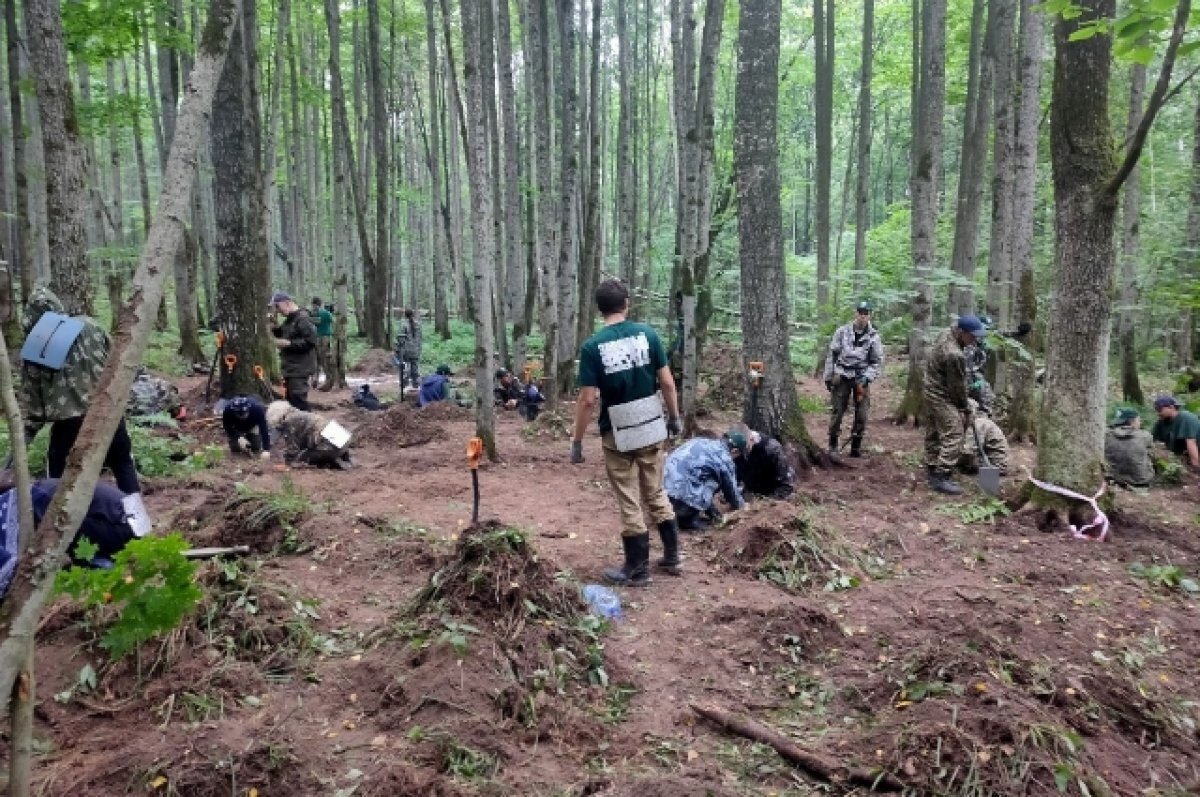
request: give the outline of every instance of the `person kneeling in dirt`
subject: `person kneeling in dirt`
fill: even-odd
[[[1105,438],[1105,457],[1109,478],[1118,485],[1129,487],[1150,487],[1155,474],[1152,453],[1154,440],[1152,436],[1141,428],[1141,417],[1137,410],[1132,408],[1123,408],[1118,410]]]
[[[1182,408],[1178,401],[1172,395],[1166,394],[1156,398],[1154,406],[1159,418],[1150,430],[1154,440],[1163,443],[1170,451],[1183,459],[1187,467],[1195,471],[1200,471],[1200,421],[1194,413]]]
[[[364,383],[358,389],[355,393],[353,400],[354,406],[370,411],[381,411],[386,408],[376,395],[371,390],[369,385]]]
[[[127,408],[127,416],[146,417],[165,414],[173,418],[177,417],[182,406],[178,388],[167,380],[150,375],[142,365],[130,387],[129,402]]]
[[[454,375],[448,364],[442,364],[437,367],[434,374],[421,378],[417,400],[418,406],[422,408],[430,404],[441,401],[447,401],[456,398],[455,394],[450,385],[449,378]]]
[[[494,390],[494,399],[496,406],[508,409],[517,409],[524,395],[524,388],[520,381],[509,371],[504,368],[499,368],[494,375],[496,383]]]
[[[923,391],[925,438],[925,464],[930,488],[943,494],[957,495],[962,493],[962,488],[950,479],[955,468],[963,450],[963,440],[970,414],[968,402],[967,367],[963,348],[975,344],[987,334],[980,320],[973,316],[961,316],[955,325],[941,334],[927,353]]]
[[[330,421],[318,414],[299,410],[284,401],[275,401],[269,405],[266,412],[268,423],[277,430],[287,445],[285,460],[288,464],[302,464],[347,470],[354,466],[349,451],[350,433],[335,421]]]
[[[69,549],[73,557],[79,541],[85,538],[98,548],[93,557],[86,562],[76,559],[76,563],[106,569],[112,567],[111,559],[131,541],[138,536],[130,524],[124,504],[124,495],[115,485],[98,481],[86,516]],[[0,598],[4,597],[17,567],[19,548],[19,513],[13,471],[7,470],[0,473]],[[46,513],[59,485],[59,479],[46,479],[33,482],[31,486],[33,516],[35,525],[39,524]]]
[[[697,438],[687,441],[669,454],[664,467],[664,488],[674,510],[679,530],[703,530],[711,522],[720,520],[721,514],[714,504],[715,495],[719,490],[732,510],[744,507],[744,501],[738,488],[736,472],[732,451],[744,457],[748,446],[747,438],[741,432],[731,431],[720,440]]]
[[[744,452],[734,445],[731,450],[738,481],[745,492],[781,500],[789,498],[794,492],[794,470],[781,443],[771,437],[763,438],[758,432],[750,430],[745,432],[735,429],[725,435],[726,440],[738,434],[743,434],[746,444]]]
[[[965,473],[977,473],[981,464],[978,458],[977,440],[991,466],[998,468],[1002,476],[1007,474],[1009,462],[1009,448],[1006,438],[1001,429],[995,422],[981,412],[979,406],[974,399],[967,399],[972,417],[973,433],[964,435],[963,450],[958,463],[958,469]]]
[[[252,457],[257,456],[264,460],[270,458],[271,442],[266,410],[258,399],[250,396],[238,395],[227,402],[222,412],[222,424],[232,452],[236,454],[245,454]]]

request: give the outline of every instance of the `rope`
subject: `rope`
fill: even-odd
[[[1032,484],[1043,490],[1089,504],[1095,513],[1095,517],[1090,523],[1078,529],[1073,523],[1069,527],[1075,539],[1084,539],[1099,542],[1104,541],[1108,533],[1110,525],[1107,515],[1101,510],[1097,501],[1106,492],[1107,484],[1102,482],[1099,490],[1094,496],[1089,497],[1055,485],[1035,479],[1026,467],[1026,473]],[[1096,527],[1100,528],[1099,536],[1095,537],[1088,536],[1085,532]]]

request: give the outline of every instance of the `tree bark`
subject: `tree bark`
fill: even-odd
[[[833,84],[835,64],[834,5],[833,0],[815,0],[813,20],[815,50],[815,83],[814,94],[816,166],[816,208],[817,304],[818,318],[824,319],[830,316],[830,281],[831,265],[830,261],[832,193],[832,136]]]
[[[447,274],[443,250],[449,255],[450,239],[449,209],[444,197],[440,153],[442,149],[438,92],[436,17],[434,0],[425,0],[427,71],[427,86],[429,97],[429,134],[426,143],[427,166],[430,174],[430,190],[433,218],[431,218],[430,253],[433,278],[433,305],[435,330],[445,341],[451,338],[446,291]]]
[[[559,37],[559,79],[556,84],[559,103],[559,207],[558,261],[557,274],[559,325],[557,342],[559,355],[557,375],[559,395],[570,394],[574,383],[576,295],[578,280],[578,262],[575,252],[577,226],[574,222],[578,187],[579,137],[577,128],[578,108],[578,88],[576,80],[576,33],[574,15],[574,0],[557,0]]]
[[[519,369],[524,363],[525,338],[530,331],[524,320],[526,274],[521,219],[521,177],[520,166],[522,158],[518,133],[518,117],[513,72],[512,34],[509,0],[497,0],[497,59],[499,67],[500,112],[503,131],[503,215],[506,277],[505,281],[507,313],[513,324],[513,350],[518,355],[513,366]]]
[[[15,241],[13,248],[15,273],[19,276],[22,301],[26,300],[32,290],[34,277],[33,232],[31,222],[28,177],[29,171],[26,143],[28,136],[25,120],[21,86],[22,73],[20,53],[20,35],[16,12],[17,0],[5,0],[5,13],[7,74],[13,153],[13,171],[15,191],[13,204],[16,217],[14,225]]]
[[[369,113],[375,162],[376,196],[375,219],[375,251],[373,257],[364,261],[366,297],[366,334],[371,347],[387,349],[389,343],[385,331],[385,302],[392,264],[390,248],[389,209],[389,197],[392,191],[389,161],[389,113],[385,99],[385,80],[380,41],[379,0],[367,0],[368,18],[367,32],[368,40],[367,74],[370,87],[369,98]]]
[[[491,233],[493,240],[493,266],[489,279],[490,295],[485,299],[492,304],[493,348],[499,364],[508,365],[506,287],[507,266],[506,259],[507,249],[504,238],[505,231],[501,209],[504,200],[503,167],[501,156],[502,145],[496,86],[495,25],[493,0],[478,0],[479,47],[479,66],[486,124],[485,128],[489,162],[487,187],[491,194]]]
[[[24,7],[27,34],[26,43],[37,94],[44,155],[48,230],[52,279],[51,284],[70,314],[91,314],[93,310],[93,291],[88,268],[85,231],[87,198],[83,144],[70,80],[59,0],[26,0]]]
[[[987,4],[981,0],[974,0],[970,38],[967,91],[957,195],[955,230],[950,267],[958,279],[949,292],[948,314],[963,316],[975,313],[974,283],[978,250],[979,224],[983,199],[984,174],[987,160],[988,129],[991,117],[993,65],[995,57],[995,32],[999,7],[1006,4],[1007,0]]]
[[[221,395],[227,398],[237,394],[260,394],[263,390],[253,368],[260,365],[268,375],[275,373],[275,348],[270,343],[266,308],[270,293],[270,263],[262,203],[264,195],[258,144],[260,117],[249,86],[257,57],[244,31],[252,28],[253,0],[247,0],[242,9],[242,20],[233,33],[226,62],[216,93],[210,142],[213,171],[213,200],[217,232],[215,246],[220,329],[228,336],[223,355],[236,357],[233,369],[219,362]]]
[[[1004,330],[1012,329],[1013,236],[1014,214],[1014,147],[1013,70],[1012,47],[1015,0],[992,0],[989,11],[988,57],[994,63],[994,163],[992,189],[992,215],[986,308],[994,323]],[[1000,378],[996,385],[998,392],[1006,392]],[[973,313],[974,301],[966,310]]]
[[[0,610],[0,629],[6,639],[0,647],[0,694],[11,695],[14,680],[26,661],[27,644],[32,643],[42,608],[52,592],[56,574],[66,559],[67,550],[88,509],[110,440],[123,416],[136,367],[141,363],[152,332],[170,261],[182,240],[183,225],[192,186],[196,155],[204,138],[208,114],[238,11],[238,0],[214,0],[177,123],[177,146],[172,149],[158,211],[137,269],[134,292],[124,312],[125,322],[115,337],[113,351],[92,395],[92,401],[60,487],[34,537],[36,544],[21,560],[8,596]]]
[[[743,418],[751,428],[774,437],[795,441],[809,451],[811,444],[799,406],[788,348],[788,326],[777,133],[781,0],[742,0],[738,35],[734,133],[734,166],[737,180],[739,249],[741,264],[741,306],[744,333],[743,360],[744,373],[749,373],[751,361],[766,365],[759,387],[747,378]]]
[[[910,418],[919,419],[921,413],[925,356],[932,317],[932,274],[936,259],[936,234],[938,215],[938,189],[942,167],[943,118],[945,99],[945,54],[946,0],[923,0],[919,81],[914,122],[913,164],[910,185],[912,199],[911,228],[914,294],[911,305],[913,323],[909,339],[909,368],[904,401],[895,414],[896,424],[903,424]]]
[[[1200,101],[1195,110],[1193,130],[1193,144],[1190,183],[1190,196],[1188,216],[1188,231],[1184,256],[1186,265],[1184,273],[1193,285],[1200,284]],[[1194,331],[1200,314],[1194,306],[1183,309],[1179,320],[1180,330],[1177,337],[1176,350],[1177,360],[1181,366],[1191,366],[1195,361],[1195,352]]]
[[[626,285],[633,285],[635,276],[636,250],[635,214],[637,187],[634,174],[632,151],[636,145],[632,129],[632,119],[636,109],[631,82],[631,50],[636,48],[629,35],[627,0],[617,0],[616,15],[616,31],[618,51],[618,125],[616,155],[617,182],[615,215],[617,219],[619,276]]]
[[[856,183],[854,285],[856,295],[865,270],[866,242],[866,233],[871,224],[870,214],[871,206],[871,147],[873,131],[872,124],[872,92],[874,37],[874,0],[864,0],[863,11],[862,55],[858,104],[857,178]]]
[[[1135,166],[1124,186],[1121,233],[1121,253],[1119,274],[1120,308],[1118,314],[1118,339],[1122,392],[1125,401],[1138,406],[1145,403],[1138,372],[1136,340],[1136,323],[1138,295],[1137,270],[1140,246],[1141,187],[1140,182],[1140,167]],[[1129,103],[1126,131],[1126,139],[1132,139],[1140,122],[1143,111],[1147,71],[1145,65],[1136,63],[1131,67]]]
[[[596,312],[592,293],[601,265],[601,252],[603,245],[603,233],[600,197],[603,155],[602,151],[603,141],[602,131],[604,122],[601,106],[600,83],[601,44],[600,27],[602,0],[592,0],[591,15],[590,76],[588,86],[587,132],[589,139],[587,189],[584,202],[585,220],[583,231],[583,252],[580,269],[576,340],[581,342],[591,335]]]
[[[474,292],[477,299],[475,322],[475,390],[479,399],[476,403],[476,436],[481,438],[489,459],[496,460],[495,427],[495,406],[487,397],[491,395],[494,346],[492,322],[492,279],[495,266],[496,244],[492,215],[493,211],[487,139],[487,115],[484,96],[482,58],[492,56],[485,53],[480,27],[481,5],[491,0],[462,0],[460,5],[464,45],[464,81],[466,85],[466,124],[469,142],[467,150],[473,235]]]
[[[1011,303],[1015,320],[1036,324],[1037,300],[1034,282],[1033,259],[1034,218],[1036,197],[1044,18],[1037,8],[1038,0],[1021,0],[1017,65],[1014,149],[1012,274],[1013,278]],[[1000,366],[1010,372],[1000,379],[1009,387],[1007,431],[1011,440],[1019,441],[1033,437],[1035,418],[1035,370],[1032,362],[1008,360]],[[1027,342],[1029,347],[1037,338],[1036,332]]]

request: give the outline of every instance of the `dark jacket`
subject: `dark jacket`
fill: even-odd
[[[274,337],[289,340],[289,346],[280,349],[281,370],[284,378],[306,378],[318,372],[317,355],[318,338],[315,327],[307,311],[301,308],[290,314],[280,326],[273,329]]]
[[[250,397],[250,413],[244,418],[240,418],[226,406],[222,414],[222,424],[231,448],[236,454],[238,438],[254,430],[258,429],[264,451],[270,451],[271,447],[269,427],[266,417],[265,409],[259,400]]]
[[[512,376],[507,386],[498,381],[494,388],[494,400],[497,405],[503,405],[510,400],[520,402],[524,396],[524,388],[518,379],[514,376]]]
[[[451,390],[448,377],[438,374],[434,374],[422,378],[419,388],[418,399],[418,406],[422,407],[438,401],[449,400],[451,396]]]
[[[794,491],[794,473],[783,446],[775,439],[767,438],[755,444],[745,456],[738,458],[736,462],[739,480],[743,483],[745,491],[778,499],[787,499]]]

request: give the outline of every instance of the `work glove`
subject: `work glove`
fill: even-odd
[[[290,342],[288,339],[280,338],[275,338],[274,341],[276,347],[280,349],[286,348],[290,346]]]
[[[571,442],[570,455],[570,460],[572,464],[580,464],[584,462],[584,459],[581,440],[576,440]]]
[[[237,438],[236,445],[238,452],[243,453],[247,452],[249,448],[248,441],[244,438]]]
[[[260,459],[265,461],[271,459],[271,452],[267,451],[262,451],[260,454]]]
[[[682,433],[682,423],[680,418],[677,416],[668,419],[666,425],[668,433],[671,437],[676,437]]]
[[[832,392],[834,386],[832,380],[825,380],[824,384],[828,392]]]

